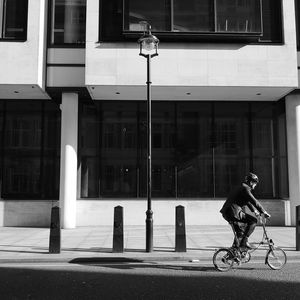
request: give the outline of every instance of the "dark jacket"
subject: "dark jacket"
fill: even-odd
[[[243,209],[247,205],[252,212],[256,209],[261,213],[265,211],[263,207],[253,195],[251,191],[251,189],[247,184],[243,183],[235,189],[230,193],[221,210],[220,211],[225,219],[227,220],[231,220],[235,219],[240,220],[242,215]]]

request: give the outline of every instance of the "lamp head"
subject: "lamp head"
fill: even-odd
[[[140,22],[140,23],[144,28],[144,33],[142,37],[138,40],[138,42],[140,45],[140,55],[145,56],[150,55],[154,56],[159,54],[157,52],[158,48],[159,40],[156,36],[152,35],[151,30],[151,25],[148,23],[144,21]],[[152,54],[151,53],[152,51],[156,51]],[[146,32],[145,33],[145,28],[148,31]]]

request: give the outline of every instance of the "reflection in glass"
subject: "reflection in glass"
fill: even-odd
[[[184,0],[186,1],[178,0],[174,0],[174,10],[173,31],[182,32],[188,32],[192,31],[199,32],[206,32],[213,31],[214,18],[213,17],[213,1],[209,0],[200,1],[198,0]]]
[[[27,24],[28,4],[28,0],[9,0],[3,1],[5,0],[0,0],[0,38],[9,39],[26,39],[27,31]]]
[[[148,1],[134,0],[125,1],[125,30],[134,31],[143,31],[143,28],[140,24],[141,21],[147,21],[151,26],[153,31],[170,31],[170,17],[169,13],[170,11],[169,1],[155,0]]]
[[[261,31],[261,0],[238,0],[240,1],[232,0],[225,1],[223,0],[216,0],[216,32],[227,32],[260,33]]]
[[[152,107],[152,195],[156,198],[211,198],[226,197],[232,186],[240,184],[247,172],[253,171],[262,179],[256,191],[257,196],[268,198],[284,197],[288,195],[286,144],[285,139],[285,116],[284,105],[277,103],[263,102],[257,103],[243,102],[170,102],[154,101]],[[123,198],[135,198],[146,197],[147,179],[146,164],[147,136],[146,103],[123,101],[117,102],[103,101],[82,106],[80,158],[81,174],[81,197],[94,198],[112,197]]]
[[[257,170],[260,175],[261,180],[262,184],[258,184],[256,192],[260,194],[264,197],[275,197],[276,192],[275,187],[275,159],[276,153],[275,155],[274,124],[273,113],[274,113],[272,104],[265,103],[263,104],[257,104],[252,110],[252,121],[251,125],[253,134],[252,133],[253,156],[253,169]]]
[[[215,196],[220,197],[226,195],[230,190],[232,186],[243,179],[244,175],[248,172],[250,164],[249,147],[249,104],[245,102],[238,105],[235,103],[219,103],[215,105],[213,154],[214,166],[214,178]]]
[[[51,36],[51,44],[81,44],[85,43],[86,13],[86,0],[52,0],[52,13]]]
[[[59,175],[60,135],[60,125],[59,110],[55,103],[44,103],[44,101],[15,101],[11,100],[6,102],[2,112],[5,117],[3,120],[3,125],[4,131],[0,138],[4,138],[2,145],[2,159],[1,163],[3,167],[2,188],[2,197],[7,198],[27,199],[29,198],[50,199],[58,199]]]
[[[177,171],[178,193],[178,197],[203,197],[212,195],[212,163],[211,140],[212,135],[211,118],[211,105],[208,103],[189,103],[188,105],[181,103],[177,107],[177,115],[178,119],[177,124]]]

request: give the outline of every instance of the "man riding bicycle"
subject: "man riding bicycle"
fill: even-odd
[[[264,214],[269,219],[270,215],[263,207],[253,195],[252,192],[258,183],[259,181],[258,176],[250,172],[245,178],[244,182],[239,186],[232,191],[231,191],[220,212],[222,213],[224,219],[229,222],[232,222],[238,238],[239,246],[243,248],[251,248],[248,242],[248,238],[253,232],[256,226],[258,221],[256,217],[245,212],[246,205],[257,216],[260,214]],[[243,229],[241,224],[245,224],[245,228]]]

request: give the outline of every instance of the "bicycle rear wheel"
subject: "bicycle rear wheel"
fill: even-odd
[[[267,253],[266,258],[266,262],[270,268],[274,270],[278,270],[282,268],[286,263],[287,259],[287,257],[285,253],[281,248],[275,247],[274,248],[269,250]]]
[[[221,248],[214,253],[213,259],[213,263],[216,269],[222,272],[224,272],[229,270],[232,268],[234,261],[234,256],[230,250],[226,248]]]

